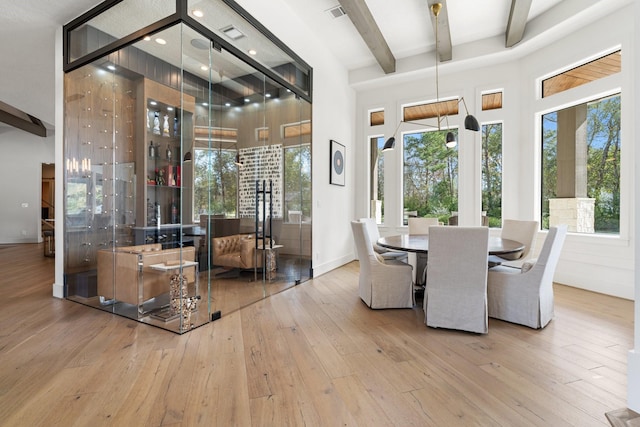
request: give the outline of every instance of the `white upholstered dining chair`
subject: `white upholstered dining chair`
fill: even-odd
[[[432,227],[429,233],[429,251],[427,267],[427,281],[423,303],[426,325],[432,327],[454,329],[478,333],[488,333],[487,292],[487,266],[489,231],[486,227]]]
[[[380,236],[376,221],[374,218],[360,218],[359,221],[366,224],[366,230],[375,252],[379,254],[383,257],[385,261],[399,261],[407,263],[408,261],[408,256],[407,252],[401,251],[396,251],[385,248],[378,245],[377,242],[379,240]]]
[[[524,263],[522,269],[503,266],[497,266],[489,269],[487,289],[489,316],[495,318],[537,329],[545,327],[553,317],[554,311],[553,277],[566,235],[567,225],[561,225],[550,228],[541,251],[536,259]]]
[[[535,240],[539,227],[538,221],[517,220],[509,219],[504,219],[501,234],[501,238],[517,241],[524,245],[524,249],[518,258],[514,258],[507,256],[502,257],[495,255],[491,255],[488,260],[490,268],[497,265],[502,265],[519,268],[527,258],[531,256],[535,247]]]
[[[366,223],[352,220],[351,225],[360,266],[359,281],[359,295],[366,305],[373,309],[392,308],[412,308],[414,304],[413,287],[411,276],[411,268],[409,264],[397,261],[386,261],[375,252],[366,229]]]
[[[426,271],[427,259],[428,257],[426,253],[409,253],[408,262],[413,266],[413,279],[415,284],[422,285],[426,284]],[[408,224],[409,234],[418,234],[429,235],[429,226],[435,226],[440,225],[438,218],[413,217],[415,218],[408,218]]]

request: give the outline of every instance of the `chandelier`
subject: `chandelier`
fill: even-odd
[[[442,8],[442,3],[434,3],[429,7],[435,18],[435,35],[436,39],[435,56],[435,74],[436,96],[436,102],[435,100],[437,119],[437,130],[441,131],[441,126],[443,119],[446,123],[448,129],[449,127],[448,114],[441,115],[440,110],[439,87],[439,36],[438,17]],[[465,129],[473,131],[479,131],[480,127],[478,121],[473,115],[469,114],[464,97],[462,97],[457,102],[458,106],[462,101],[466,114],[464,123]],[[393,135],[386,141],[382,151],[387,151],[392,150],[395,146],[395,135],[402,123],[409,123],[418,124],[423,126],[436,127],[432,125],[426,124],[411,120],[401,120],[396,128]],[[445,143],[447,147],[452,148],[458,144],[452,131],[448,131],[445,138]]]

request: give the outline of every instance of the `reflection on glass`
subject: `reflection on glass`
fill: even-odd
[[[75,29],[69,33],[70,62],[97,50],[116,40],[124,37],[142,28],[170,15],[175,13],[175,1],[169,1],[158,2],[154,0],[124,0],[86,23]],[[133,20],[129,18],[133,16],[137,18]],[[160,36],[154,36],[155,40]]]
[[[225,49],[215,50],[211,41],[184,24],[176,24],[153,35],[164,44],[144,39],[65,75],[65,157],[68,161],[66,180],[65,282],[69,299],[180,333],[210,321],[218,313],[225,314],[307,279],[311,270],[311,105]],[[214,256],[217,238],[249,239],[251,259],[237,267]],[[110,18],[96,17],[89,26],[105,40],[123,35],[109,25]],[[286,210],[301,211],[300,222],[286,224]],[[288,55],[272,54],[271,58],[290,63]],[[75,35],[81,40],[91,34],[79,31]],[[264,183],[262,194],[255,190]]]

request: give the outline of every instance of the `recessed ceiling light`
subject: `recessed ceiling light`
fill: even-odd
[[[225,106],[230,107],[231,105],[228,101],[227,103],[226,101]]]
[[[157,103],[156,101],[150,101],[150,103],[149,101],[150,105],[154,106],[158,104]]]
[[[250,101],[250,99],[248,98],[246,98],[244,99],[245,103],[249,103]]]
[[[146,36],[142,39],[145,41],[150,41],[151,39],[151,37],[150,36]]]
[[[161,38],[156,38],[155,40],[158,44],[162,45],[166,45],[167,41]]]
[[[257,53],[258,52],[254,49],[249,49],[248,52],[250,55],[256,55]]]
[[[110,70],[115,71],[116,69],[117,68],[113,65],[109,65],[106,67]]]
[[[203,11],[198,9],[194,9],[192,12],[192,14],[196,17],[200,18],[204,16],[204,15]]]
[[[209,67],[205,65],[203,65],[199,68],[203,71],[208,71],[209,69]]]
[[[241,32],[238,28],[232,25],[228,26],[220,29],[221,32],[234,41],[239,39],[245,37],[245,34]]]
[[[268,92],[265,96],[268,98],[271,98],[271,94],[269,93]]]
[[[169,107],[171,106],[167,107],[168,112],[169,111],[173,111],[173,107]]]
[[[208,106],[208,103],[204,102],[203,101],[202,106],[206,106],[204,107]]]

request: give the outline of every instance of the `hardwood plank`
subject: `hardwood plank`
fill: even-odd
[[[248,306],[256,287],[236,285],[225,306],[240,308],[217,321],[179,335],[66,300],[52,299],[53,259],[44,257],[41,244],[0,246],[0,371],[0,425],[142,425],[157,426],[346,425],[549,426],[578,425],[587,427],[608,425],[605,415],[626,406],[626,356],[633,343],[633,302],[556,284],[555,319],[540,331],[490,318],[487,336],[425,327],[423,309],[371,310],[358,298],[358,266],[355,262]]]

